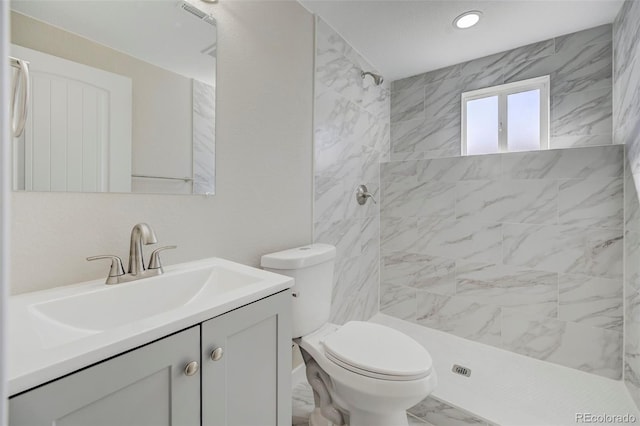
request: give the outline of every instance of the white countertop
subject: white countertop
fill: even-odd
[[[135,348],[258,300],[290,288],[293,284],[292,278],[276,274],[217,258],[212,258],[166,267],[162,277],[175,278],[185,271],[197,271],[213,267],[251,279],[235,288],[234,283],[219,291],[207,287],[182,305],[145,318],[125,323],[106,330],[101,330],[78,328],[42,319],[33,307],[53,300],[90,294],[95,295],[112,291],[121,286],[133,286],[142,284],[149,287],[149,300],[154,297],[153,284],[157,277],[109,286],[105,285],[103,279],[9,297],[8,306],[8,360],[9,394],[14,395],[124,352]],[[123,301],[123,310],[132,308]],[[124,312],[111,312],[115,318]]]

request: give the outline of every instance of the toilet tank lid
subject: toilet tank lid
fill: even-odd
[[[274,253],[263,255],[261,259],[261,266],[264,268],[287,270],[285,269],[299,269],[312,266],[335,259],[336,250],[333,245],[317,243],[306,246],[294,248]]]

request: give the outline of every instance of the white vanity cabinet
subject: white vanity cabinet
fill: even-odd
[[[266,426],[291,424],[290,379],[291,353],[290,292],[284,291],[249,304],[182,331],[40,386],[11,398],[9,402],[9,426],[161,426],[165,425],[184,426],[212,425],[221,426]],[[194,361],[198,363],[200,370],[187,372],[186,366]],[[219,349],[214,362],[210,350]]]

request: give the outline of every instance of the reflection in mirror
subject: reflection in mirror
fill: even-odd
[[[24,133],[14,139],[13,173],[15,190],[36,191],[170,193],[185,194],[214,194],[215,184],[216,23],[212,17],[186,1],[168,0],[89,1],[85,0],[11,0],[11,56],[29,64],[29,95]],[[20,95],[23,91],[19,66],[14,68],[12,80],[15,110],[20,112]]]

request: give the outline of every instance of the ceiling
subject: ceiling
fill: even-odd
[[[613,22],[624,0],[477,0],[473,1],[447,0],[299,0],[308,10],[318,15],[338,32],[378,70],[388,80],[395,80],[492,54],[557,36]],[[484,15],[479,24],[467,30],[460,30],[453,27],[452,22],[455,17],[468,10],[480,10]]]

